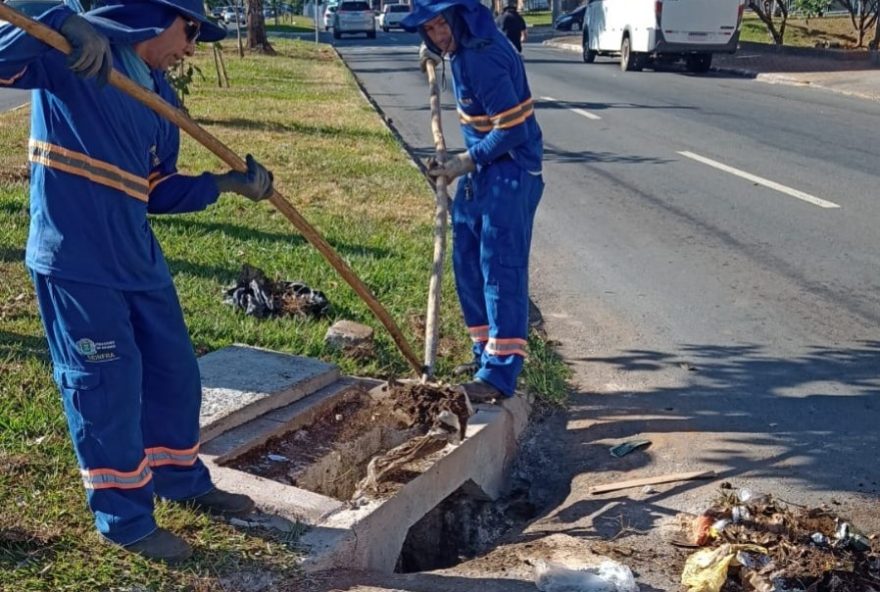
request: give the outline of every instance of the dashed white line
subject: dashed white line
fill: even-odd
[[[830,201],[824,200],[804,192],[735,168],[688,151],[679,151],[678,154],[720,170],[774,190],[778,191],[819,207],[824,208],[840,208],[840,205]]]
[[[569,108],[569,110],[588,119],[593,120],[601,120],[601,117],[595,114],[579,108]],[[555,98],[544,96],[540,98],[545,101],[554,102],[559,102]]]

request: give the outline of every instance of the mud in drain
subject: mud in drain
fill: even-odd
[[[462,395],[453,388],[427,385],[391,383],[380,391],[351,393],[310,424],[272,439],[225,464],[235,469],[345,501],[361,496],[387,497],[419,472],[426,458],[463,436],[468,416],[467,405]]]

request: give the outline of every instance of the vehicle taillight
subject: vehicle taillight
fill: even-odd
[[[745,1],[739,4],[738,11],[737,24],[737,28],[738,30],[742,22],[744,11],[745,5]]]
[[[655,10],[656,24],[657,28],[661,28],[662,12],[662,0],[655,0]]]

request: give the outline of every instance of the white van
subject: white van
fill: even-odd
[[[685,60],[688,71],[705,72],[709,70],[713,53],[734,53],[737,47],[744,6],[743,0],[589,0],[584,20],[582,44],[584,62],[592,63],[598,55],[620,55],[621,70],[640,70],[654,61],[663,62]]]

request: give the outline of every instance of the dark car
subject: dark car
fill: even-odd
[[[555,29],[564,31],[581,30],[583,27],[583,22],[586,11],[586,5],[582,5],[574,10],[559,16],[554,24]]]

